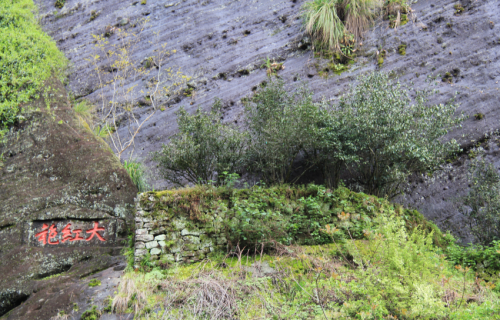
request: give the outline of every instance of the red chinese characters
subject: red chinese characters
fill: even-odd
[[[105,231],[105,228],[99,226],[99,222],[93,222],[93,228],[85,231],[87,232],[84,232],[91,235],[87,238],[81,235],[83,234],[82,229],[71,229],[71,223],[68,223],[61,231],[60,240],[56,240],[57,235],[58,235],[56,226],[53,223],[50,227],[46,224],[43,224],[41,232],[35,234],[35,237],[44,245],[48,243],[50,245],[55,245],[60,243],[79,241],[91,241],[94,237],[103,242],[106,241],[101,234],[98,233],[101,231]]]

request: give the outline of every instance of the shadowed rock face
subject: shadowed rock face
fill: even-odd
[[[225,108],[224,120],[240,124],[244,122],[241,100],[262,82],[267,80],[266,71],[260,68],[266,56],[284,63],[285,69],[278,74],[290,85],[299,79],[305,81],[313,91],[317,100],[323,98],[335,100],[353,84],[356,75],[377,69],[376,52],[383,49],[388,52],[381,70],[394,72],[401,80],[417,89],[429,88],[429,81],[440,92],[431,99],[430,103],[444,103],[456,96],[455,100],[460,106],[459,111],[471,116],[460,129],[448,135],[467,147],[488,132],[499,128],[500,112],[500,3],[495,0],[461,0],[466,12],[455,16],[454,0],[420,0],[412,6],[411,22],[395,30],[389,29],[387,21],[381,21],[367,34],[359,50],[356,64],[340,76],[332,75],[326,79],[318,75],[317,64],[321,68],[324,62],[313,57],[304,35],[299,9],[306,0],[250,0],[246,1],[224,0],[148,0],[145,6],[136,1],[107,0],[103,1],[67,0],[64,8],[54,15],[53,0],[39,0],[41,20],[45,30],[54,38],[74,65],[68,87],[78,96],[97,101],[99,91],[96,79],[92,74],[92,64],[86,60],[94,50],[92,34],[105,34],[107,26],[120,26],[131,32],[138,32],[133,22],[145,16],[150,19],[134,54],[137,65],[163,43],[167,43],[167,49],[177,49],[178,53],[172,57],[172,64],[178,66],[185,74],[194,76],[195,94],[190,97],[181,96],[177,101],[169,102],[165,111],[156,113],[136,138],[135,155],[153,170],[156,164],[150,161],[149,153],[158,150],[177,130],[175,112],[182,106],[191,111],[200,106],[207,109],[216,97],[222,98]],[[436,194],[423,184],[415,199],[425,198],[425,202],[406,199],[408,204],[420,208],[428,203],[423,212],[429,217],[439,217],[443,210],[460,220],[446,196]],[[463,185],[449,183],[449,194],[463,193]],[[167,187],[167,183],[156,175],[152,182],[156,189]],[[405,56],[398,54],[398,46],[404,42],[407,46]],[[442,78],[449,71],[452,83],[443,82]],[[110,35],[109,43],[118,43],[117,35]],[[485,114],[481,121],[472,116],[477,113]],[[129,84],[143,85],[145,78]],[[444,188],[443,182],[436,182],[436,188]],[[465,170],[455,170],[455,174],[460,175]],[[91,20],[92,11],[99,14]],[[154,33],[159,34],[159,40],[154,40]],[[105,92],[108,96],[112,93],[108,87]],[[102,64],[103,69],[110,67]]]
[[[25,106],[27,119],[6,136],[7,142],[0,146],[0,152],[5,158],[0,173],[0,316],[27,299],[23,306],[10,313],[10,319],[47,319],[58,311],[53,306],[40,305],[30,309],[32,293],[50,289],[40,280],[68,270],[70,277],[63,277],[60,283],[106,268],[116,262],[115,257],[126,242],[126,234],[131,227],[133,200],[137,191],[125,170],[105,142],[95,136],[81,124],[69,104],[66,91],[61,83],[47,83],[51,88],[48,100],[40,99]],[[46,109],[50,102],[50,112]]]

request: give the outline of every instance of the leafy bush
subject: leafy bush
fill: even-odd
[[[177,122],[179,126],[179,133],[173,136],[169,144],[163,146],[162,150],[153,154],[153,159],[159,163],[160,171],[165,179],[178,185],[182,185],[186,181],[193,183],[207,183],[214,181],[221,183],[221,173],[225,171],[233,173],[240,172],[243,166],[245,148],[247,141],[247,136],[232,125],[222,123],[220,111],[221,102],[217,100],[211,111],[207,114],[199,108],[194,115],[189,115],[182,107],[177,114]]]
[[[17,122],[22,104],[38,97],[43,89],[43,83],[52,75],[62,78],[67,61],[64,56],[57,48],[53,40],[41,30],[33,13],[36,9],[32,0],[18,0],[14,1],[2,1],[0,8],[0,73],[3,77],[0,77],[0,139],[8,128]]]
[[[486,275],[492,275],[497,274],[500,269],[500,241],[494,241],[488,245],[490,246],[475,245],[467,247],[456,245],[449,246],[445,251],[447,260],[451,261],[456,265],[460,265],[470,267],[476,271],[480,272],[483,277]]]
[[[318,134],[317,125],[320,118],[319,107],[312,102],[312,94],[304,87],[299,88],[295,93],[288,93],[282,80],[272,81],[257,92],[250,100],[245,102],[245,112],[250,140],[247,151],[247,170],[257,174],[267,183],[275,183],[294,182],[312,167],[315,163],[297,168],[294,164],[301,155],[305,156],[313,151],[318,142]]]
[[[470,168],[468,178],[470,189],[467,195],[461,199],[462,203],[460,210],[462,214],[466,217],[471,231],[478,243],[486,246],[495,240],[500,240],[500,177],[495,167],[491,163],[487,163],[483,157],[476,157],[472,162]],[[481,153],[481,150],[473,150],[474,153]]]
[[[98,309],[97,311],[97,306],[92,306],[92,308],[88,310],[85,311],[81,316],[81,320],[97,320],[101,317],[101,313]]]
[[[415,92],[415,100],[410,98],[410,88],[390,79],[387,73],[372,73],[358,78],[358,85],[349,93],[342,97],[340,104],[332,112],[333,122],[329,136],[341,135],[335,141],[342,143],[349,143],[349,152],[354,152],[357,158],[353,167],[356,181],[360,184],[365,192],[379,196],[393,197],[400,192],[400,187],[412,172],[432,171],[450,154],[459,150],[456,140],[443,143],[442,139],[447,132],[456,127],[463,118],[453,116],[457,106],[453,104],[428,106],[427,99],[429,92]],[[339,131],[340,126],[344,127]]]
[[[132,181],[137,188],[139,192],[143,192],[148,190],[149,189],[149,185],[147,184],[145,171],[144,166],[140,163],[133,160],[129,160],[131,161],[124,161],[124,167],[127,171],[132,180]]]

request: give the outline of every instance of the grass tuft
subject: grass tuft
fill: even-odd
[[[340,42],[344,36],[345,28],[343,23],[337,14],[336,1],[328,0],[313,0],[315,1],[305,3],[303,7],[303,13],[306,24],[306,31],[319,43],[318,46],[325,46],[327,50],[340,51]]]

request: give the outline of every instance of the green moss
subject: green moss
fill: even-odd
[[[89,284],[89,287],[94,287],[99,286],[101,285],[101,281],[97,279],[93,279],[89,282],[88,286]]]
[[[101,317],[101,313],[98,309],[97,311],[97,306],[92,306],[92,308],[88,310],[85,311],[81,316],[81,320],[97,320]]]
[[[64,4],[65,5],[66,0],[56,0],[54,7],[55,5],[55,7],[60,9],[63,8]]]
[[[378,66],[380,67],[382,66],[384,62],[384,58],[380,55],[377,61]]]
[[[403,43],[399,45],[398,50],[399,54],[404,56],[405,54],[406,56],[406,51],[407,45]]]
[[[463,5],[459,3],[454,5],[455,13],[457,15],[459,15],[465,12],[465,8],[462,6]]]
[[[478,120],[482,120],[484,118],[484,114],[482,113],[478,113],[474,114],[475,119]]]

